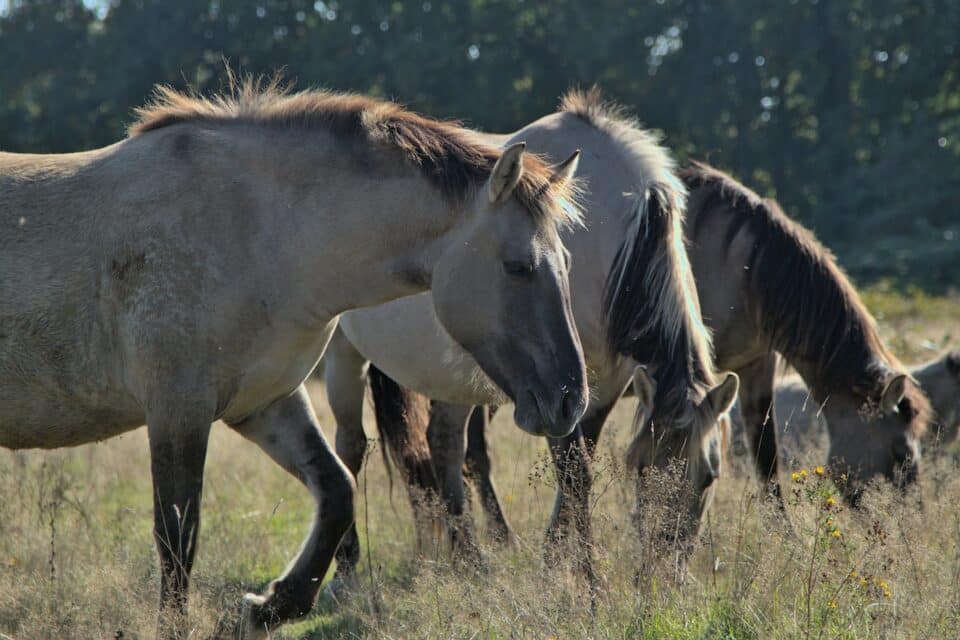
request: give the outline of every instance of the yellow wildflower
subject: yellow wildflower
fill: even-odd
[[[885,589],[883,592],[884,597],[889,598],[890,598],[892,594],[890,590],[889,589]]]
[[[832,495],[827,497],[825,503],[827,507],[831,507],[836,505],[836,500]]]
[[[839,538],[841,537],[841,533],[839,529],[835,529],[831,532],[831,536],[835,538]]]
[[[858,573],[855,569],[851,569],[851,570],[848,575],[849,578],[853,579],[857,578],[858,574]]]
[[[800,476],[804,478],[808,475],[806,469],[801,469],[799,473]]]
[[[795,482],[799,481],[801,477],[799,473],[795,472],[791,472],[791,479]]]
[[[831,600],[830,602],[829,600],[828,607],[831,609],[837,609],[837,603],[835,600]]]
[[[817,465],[814,470],[815,474],[819,476],[823,476],[825,472],[825,467],[821,465]]]

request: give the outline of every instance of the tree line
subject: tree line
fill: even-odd
[[[680,159],[704,159],[727,170],[764,195],[776,197],[788,213],[814,229],[862,284],[882,277],[940,292],[960,283],[960,0],[777,0],[658,0],[640,3],[617,0],[464,0],[460,1],[320,0],[10,0],[0,4],[0,150],[27,152],[65,152],[101,146],[117,140],[156,82],[213,92],[223,86],[227,62],[247,73],[270,73],[279,69],[299,87],[320,86],[392,98],[432,116],[457,118],[484,130],[512,130],[552,110],[567,87],[599,85],[608,97],[628,106],[646,125],[659,130]]]

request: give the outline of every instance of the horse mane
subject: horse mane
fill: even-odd
[[[775,200],[763,198],[724,172],[703,163],[694,162],[679,173],[689,189],[703,192],[691,236],[695,237],[708,217],[728,213],[725,242],[728,247],[740,231],[746,228],[754,241],[748,260],[749,310],[773,349],[781,353],[789,363],[801,360],[814,364],[816,379],[807,383],[822,393],[837,389],[852,389],[868,406],[877,397],[889,372],[905,372],[904,367],[888,349],[881,338],[874,320],[850,281],[829,250],[819,243],[811,232],[787,216]],[[929,399],[912,379],[906,391],[912,431],[922,432],[931,413]]]
[[[656,389],[652,418],[666,425],[678,415],[693,393],[702,394],[714,384],[711,336],[701,320],[699,302],[683,236],[686,189],[675,173],[675,163],[654,134],[646,130],[620,106],[603,100],[598,88],[588,91],[570,90],[561,100],[560,111],[575,115],[618,142],[626,161],[632,166],[638,184],[632,185],[635,199],[630,211],[630,229],[608,273],[603,296],[606,340],[611,353],[628,356],[638,362],[656,366]]]
[[[354,94],[314,89],[294,92],[276,76],[269,80],[251,77],[239,80],[230,73],[227,93],[208,96],[179,91],[167,85],[156,85],[150,102],[135,110],[138,119],[127,130],[131,137],[180,123],[242,123],[281,128],[322,128],[336,135],[365,141],[369,148],[387,148],[397,151],[446,197],[460,202],[487,180],[501,153],[498,149],[481,143],[473,133],[458,122],[435,120],[407,110],[395,103]],[[557,182],[551,180],[553,171],[542,159],[530,152],[523,155],[524,172],[513,194],[538,223],[552,223],[562,226],[581,224],[580,212],[576,207],[577,193],[575,181]]]

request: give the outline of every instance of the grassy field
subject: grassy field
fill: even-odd
[[[881,488],[871,493],[858,513],[833,504],[833,488],[811,467],[795,481],[785,472],[792,529],[787,529],[758,502],[753,481],[738,471],[724,477],[685,585],[675,584],[665,563],[656,561],[652,541],[639,539],[632,523],[633,483],[620,464],[622,447],[629,435],[633,404],[624,400],[611,417],[595,465],[594,526],[597,562],[606,586],[592,609],[581,579],[566,562],[544,566],[542,541],[553,497],[552,476],[543,441],[522,435],[501,411],[492,429],[497,482],[519,541],[510,549],[485,545],[486,571],[471,572],[451,566],[442,544],[417,556],[413,552],[414,533],[404,490],[398,485],[391,496],[383,464],[374,446],[360,481],[357,515],[365,552],[359,572],[364,590],[342,604],[321,598],[310,617],[277,633],[280,638],[960,638],[960,480],[947,460],[927,465],[921,487],[923,510]],[[151,532],[151,494],[145,433],[141,430],[106,443],[55,452],[0,453],[0,633],[15,639],[154,637],[158,568]],[[314,511],[308,493],[249,444],[217,424],[208,457],[200,547],[196,564],[191,612],[197,639],[211,632],[218,615],[245,590],[261,588],[294,555]],[[926,358],[948,344],[960,344],[960,299],[899,295],[878,286],[865,294],[893,348],[909,362]],[[332,436],[332,421],[321,384],[311,388],[323,426]]]

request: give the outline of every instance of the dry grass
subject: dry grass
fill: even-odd
[[[360,483],[357,514],[365,551],[360,570],[363,591],[339,606],[322,598],[311,616],[277,635],[284,638],[575,638],[960,638],[960,479],[947,461],[929,467],[921,485],[923,509],[882,489],[872,492],[860,513],[830,505],[833,487],[811,468],[795,482],[786,473],[792,531],[758,502],[753,481],[740,473],[724,478],[685,585],[675,584],[665,563],[653,561],[656,540],[639,540],[633,522],[634,489],[619,463],[633,404],[624,400],[610,419],[594,472],[596,559],[606,584],[593,609],[570,562],[545,567],[542,540],[554,493],[543,441],[525,436],[509,423],[509,412],[502,412],[493,427],[496,480],[519,541],[512,549],[485,546],[486,572],[470,572],[450,566],[442,545],[420,559],[410,555],[415,537],[405,494],[399,486],[391,499],[380,455],[372,455]],[[158,576],[151,527],[150,488],[145,434],[141,431],[106,443],[56,452],[0,453],[0,633],[16,639],[153,637]],[[250,444],[218,425],[210,449],[191,613],[198,639],[209,633],[221,611],[245,589],[262,587],[294,555],[314,509],[307,493]],[[312,393],[327,434],[332,422],[320,385]],[[924,340],[941,340],[911,325],[910,347],[922,353]],[[957,329],[942,317],[935,324],[937,333]]]

